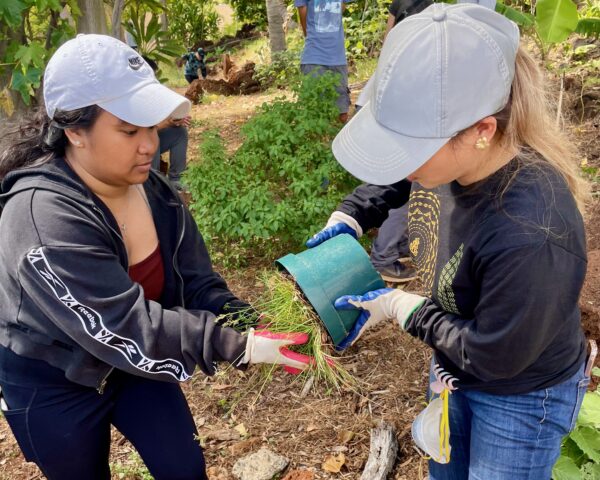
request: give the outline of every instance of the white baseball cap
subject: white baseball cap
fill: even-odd
[[[57,110],[69,111],[93,105],[97,105],[122,120],[136,126],[147,127],[155,125],[168,117],[183,118],[191,111],[191,104],[189,100],[159,83],[150,67],[137,52],[119,40],[109,36],[93,34],[81,34],[63,44],[53,55],[47,65],[44,75],[43,93],[47,114],[52,119]]]
[[[485,7],[474,4],[450,4],[437,3],[399,23],[388,35],[383,47],[366,104],[337,135],[332,146],[335,157],[342,166],[357,178],[370,183],[384,185],[395,183],[419,168],[456,134],[485,117],[498,112],[507,104],[510,95],[516,54],[519,43],[519,27],[505,17]]]

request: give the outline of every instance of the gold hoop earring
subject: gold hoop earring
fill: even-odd
[[[489,147],[489,141],[486,137],[482,136],[483,137],[479,137],[475,144],[475,148],[479,150],[483,150]]]

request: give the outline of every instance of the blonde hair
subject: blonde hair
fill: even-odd
[[[554,168],[564,179],[576,202],[579,211],[584,214],[585,204],[589,197],[589,185],[580,174],[577,150],[572,142],[558,126],[552,113],[551,101],[547,94],[544,76],[536,62],[523,47],[519,47],[516,57],[515,73],[509,102],[503,110],[493,116],[497,119],[499,145],[505,148],[520,151],[519,157],[526,164],[546,162]]]

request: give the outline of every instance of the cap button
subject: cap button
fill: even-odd
[[[446,17],[446,11],[444,10],[439,10],[435,12],[434,12],[432,16],[432,18],[433,20],[438,22],[443,21]]]

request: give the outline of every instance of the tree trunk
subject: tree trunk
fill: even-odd
[[[282,0],[266,0],[266,4],[268,24],[268,31],[270,44],[271,54],[286,51],[285,34],[283,26],[284,24],[284,19],[282,12],[286,10]]]
[[[111,27],[111,35],[115,38],[122,40],[122,32],[121,21],[125,0],[115,0],[112,14]]]
[[[78,0],[78,5],[81,11],[81,16],[78,20],[77,29],[78,33],[84,33],[109,34],[108,29],[104,5],[102,0]]]

